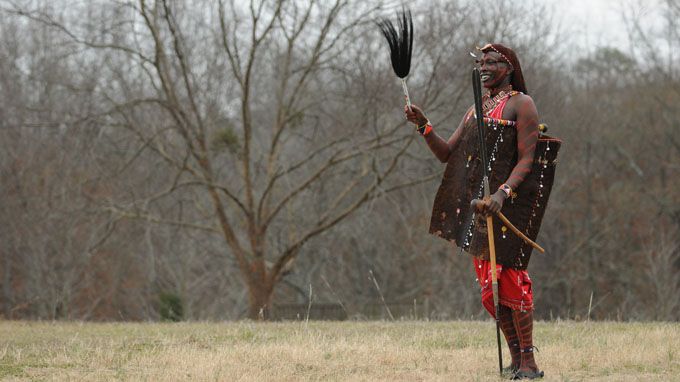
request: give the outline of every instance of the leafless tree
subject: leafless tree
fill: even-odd
[[[104,65],[112,76],[96,95],[109,102],[109,110],[88,117],[97,123],[122,126],[138,138],[138,149],[129,162],[153,152],[173,174],[163,178],[167,186],[132,195],[125,200],[110,198],[108,210],[116,215],[172,224],[171,220],[154,212],[152,205],[161,205],[177,191],[195,194],[192,206],[198,215],[175,223],[221,235],[226,245],[224,253],[234,257],[249,291],[249,317],[267,316],[274,288],[308,240],[330,229],[376,196],[421,180],[397,184],[389,182],[398,162],[414,138],[412,134],[394,133],[403,123],[364,119],[367,107],[353,110],[343,85],[335,86],[353,74],[340,72],[334,62],[357,52],[352,50],[352,42],[367,26],[378,7],[369,8],[339,0],[332,3],[315,2],[253,2],[247,7],[220,1],[216,7],[208,3],[190,8],[179,2],[163,1],[110,5],[112,20],[104,29],[109,32],[93,37],[86,34],[86,26],[61,23],[47,11],[15,8],[11,11],[53,28],[94,55],[105,55]],[[336,179],[329,190],[320,190],[323,179]],[[333,119],[323,117],[332,112]]]
[[[65,8],[46,1],[23,2],[4,0],[1,4],[0,96],[2,219],[0,253],[3,316],[96,319],[159,319],[158,295],[168,292],[180,296],[187,319],[267,317],[276,301],[310,303],[309,286],[313,285],[314,301],[341,301],[348,315],[362,318],[374,305],[383,310],[375,283],[390,306],[405,306],[411,316],[436,318],[483,317],[469,260],[444,241],[426,235],[432,199],[443,168],[403,120],[398,86],[374,21],[377,16],[392,16],[400,4],[350,1],[200,1],[191,3],[172,0],[85,3],[64,1]],[[425,108],[439,135],[448,136],[471,101],[469,86],[470,49],[492,40],[517,49],[531,93],[551,133],[564,139],[556,181],[539,240],[548,250],[548,256],[534,255],[531,266],[539,316],[678,319],[677,299],[665,294],[677,269],[678,189],[678,74],[672,63],[677,54],[676,1],[664,1],[661,29],[653,30],[636,14],[628,14],[633,50],[605,47],[586,53],[568,51],[570,41],[538,5],[501,1],[488,4],[464,1],[422,1],[413,7],[417,38],[409,84],[413,101]]]

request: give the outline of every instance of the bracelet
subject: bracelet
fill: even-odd
[[[499,186],[499,190],[503,190],[506,195],[506,198],[511,196],[512,195],[512,191],[511,187],[504,183]]]
[[[429,134],[433,129],[432,125],[431,124],[428,119],[428,121],[423,125],[417,127],[416,130],[420,135],[425,136]]]

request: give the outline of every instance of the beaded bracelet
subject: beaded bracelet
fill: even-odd
[[[506,197],[510,197],[512,194],[512,188],[506,184],[504,183],[499,186],[500,191],[501,190],[504,191],[505,195],[506,193]]]
[[[416,130],[420,135],[425,136],[429,134],[433,129],[432,125],[431,124],[428,119],[428,121],[423,125],[417,127]]]

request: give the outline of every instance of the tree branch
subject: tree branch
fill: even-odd
[[[308,240],[321,233],[331,228],[354,212],[362,205],[377,196],[372,194],[389,175],[395,169],[399,159],[410,145],[415,137],[411,136],[405,144],[393,158],[388,168],[383,175],[377,174],[376,178],[373,184],[365,190],[362,196],[358,198],[355,202],[337,215],[333,219],[326,221],[327,217],[322,216],[314,228],[309,231],[300,239],[287,248],[277,260],[270,273],[270,277],[273,282],[278,280],[282,270],[299,252],[302,247]]]

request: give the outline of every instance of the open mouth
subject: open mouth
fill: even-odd
[[[484,82],[488,81],[491,77],[492,76],[488,73],[482,73],[480,76],[481,81]]]

